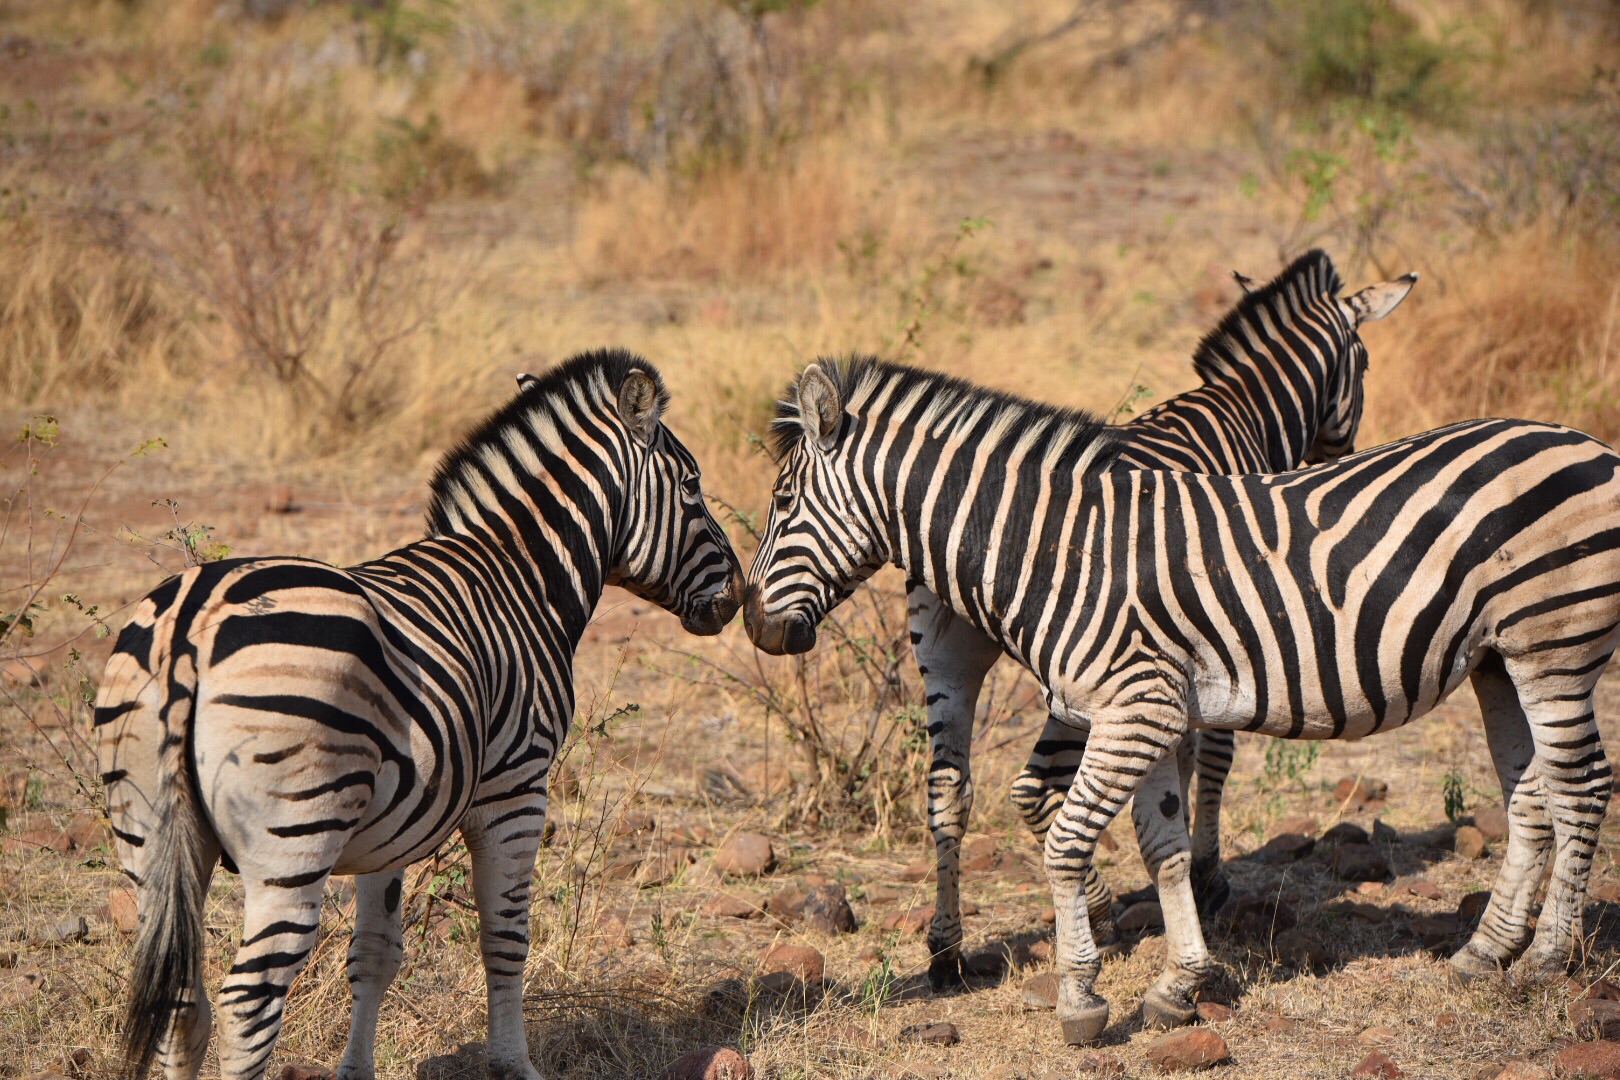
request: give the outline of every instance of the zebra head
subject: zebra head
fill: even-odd
[[[1374,284],[1346,297],[1332,296],[1331,313],[1339,323],[1334,331],[1344,336],[1345,346],[1338,351],[1338,362],[1329,367],[1321,405],[1316,441],[1306,454],[1305,463],[1309,465],[1334,460],[1353,451],[1363,409],[1365,376],[1369,366],[1368,353],[1359,335],[1360,324],[1379,319],[1393,311],[1413,288],[1420,275],[1411,272],[1391,281]]]
[[[845,413],[845,375],[834,361],[819,361],[808,366],[779,405],[773,426],[774,448],[780,465],[764,534],[750,568],[744,593],[745,625],[755,646],[772,655],[805,653],[815,645],[817,626],[824,616],[888,560],[888,541],[882,527],[863,511],[856,492],[858,438],[854,437],[855,418]]]
[[[606,579],[676,614],[687,632],[702,635],[718,634],[740,608],[741,566],[722,528],[711,516],[701,489],[698,464],[688,450],[660,420],[667,397],[655,374],[634,368],[626,373],[617,391],[617,414],[629,431],[630,471],[626,502],[617,533],[620,541]]]

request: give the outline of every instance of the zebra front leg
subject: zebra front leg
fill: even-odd
[[[1568,693],[1531,696],[1525,683],[1516,681],[1536,745],[1536,770],[1552,822],[1556,848],[1546,897],[1529,949],[1511,966],[1510,975],[1518,980],[1532,980],[1565,973],[1582,938],[1584,901],[1592,862],[1614,779],[1596,723],[1590,686],[1579,697]]]
[[[402,960],[401,898],[403,870],[362,875],[356,877],[355,923],[348,955],[348,977],[353,1001],[347,1046],[337,1073],[338,1080],[369,1080],[375,1073],[374,1051],[379,1009],[383,994],[396,976]]]
[[[1048,832],[1072,784],[1086,745],[1086,730],[1067,723],[1058,716],[1049,714],[1044,729],[1025,767],[1013,781],[1010,797],[1038,842],[1044,846]],[[1114,895],[1094,864],[1089,868],[1085,882],[1085,893],[1091,931],[1102,955],[1113,955],[1120,951],[1120,935],[1113,913]]]
[[[977,700],[984,678],[1001,653],[999,646],[968,622],[958,617],[926,587],[913,581],[908,591],[908,614],[913,652],[924,681],[932,754],[928,780],[928,816],[935,847],[937,877],[935,910],[928,933],[930,986],[937,991],[962,984],[961,959],[962,924],[960,910],[961,848],[974,800],[970,756]]]
[[[1191,880],[1199,911],[1208,914],[1218,911],[1230,896],[1230,885],[1222,870],[1220,854],[1220,820],[1224,786],[1232,766],[1234,751],[1233,732],[1219,729],[1203,729],[1189,735],[1195,744],[1194,765],[1197,780],[1192,839]]]
[[[1154,766],[1134,795],[1133,817],[1144,862],[1158,892],[1166,931],[1167,957],[1165,970],[1145,995],[1141,1006],[1144,1027],[1173,1027],[1190,1022],[1197,1013],[1193,998],[1213,967],[1202,934],[1191,882],[1193,862],[1185,815],[1186,795],[1185,772],[1176,758],[1168,756]]]
[[[1093,991],[1102,960],[1083,903],[1083,883],[1091,870],[1097,839],[1150,774],[1160,770],[1172,793],[1181,785],[1172,752],[1185,730],[1185,716],[1169,708],[1157,709],[1149,717],[1138,703],[1135,713],[1112,721],[1093,716],[1085,753],[1063,806],[1053,820],[1045,840],[1045,864],[1053,889],[1057,932],[1056,955],[1059,982],[1058,1013],[1065,1040],[1074,1046],[1094,1041],[1107,1025],[1109,1005]],[[1154,691],[1138,682],[1132,688],[1139,700]],[[1190,904],[1189,888],[1184,898]]]
[[[488,1072],[491,1080],[539,1080],[540,1076],[530,1058],[522,1011],[523,978],[529,945],[530,884],[544,823],[545,805],[543,794],[536,805],[532,799],[482,807],[476,824],[465,819],[461,827],[470,851],[474,894],[479,916],[481,950],[487,985],[489,1032],[487,1044]]]
[[[1553,827],[1535,765],[1535,746],[1528,720],[1499,657],[1493,653],[1472,672],[1472,683],[1481,708],[1485,734],[1507,808],[1509,829],[1507,853],[1479,925],[1467,944],[1449,959],[1450,970],[1462,981],[1500,974],[1525,948],[1531,937],[1530,917],[1554,841]]]

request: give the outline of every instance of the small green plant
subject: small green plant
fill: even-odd
[[[1275,739],[1268,742],[1264,760],[1262,784],[1268,790],[1274,790],[1286,782],[1301,781],[1314,765],[1319,755],[1320,744],[1314,741],[1296,741],[1281,739]]]
[[[1442,782],[1442,791],[1445,815],[1453,824],[1457,823],[1463,815],[1465,808],[1464,785],[1463,777],[1460,771],[1454,768],[1447,771]]]
[[[882,951],[879,957],[879,963],[868,971],[858,991],[857,998],[862,1009],[869,1011],[875,1016],[892,995],[896,974],[887,951]]]

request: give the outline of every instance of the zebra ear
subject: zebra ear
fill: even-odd
[[[1418,273],[1411,272],[1391,281],[1371,285],[1339,301],[1352,325],[1358,326],[1364,322],[1380,319],[1395,309],[1407,296],[1418,280]]]
[[[1255,291],[1255,280],[1235,269],[1230,271],[1233,278],[1244,294],[1249,294]]]
[[[617,405],[620,416],[638,440],[644,443],[650,443],[660,422],[661,412],[658,389],[651,377],[639,370],[632,370],[626,376],[619,390]]]
[[[520,392],[526,392],[538,384],[540,380],[537,376],[527,373],[520,373],[517,377],[517,382]]]
[[[818,362],[806,368],[798,383],[797,395],[800,420],[809,439],[823,450],[830,449],[842,415],[843,407],[837,387]]]

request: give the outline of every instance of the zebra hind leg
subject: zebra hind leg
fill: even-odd
[[[1525,695],[1520,682],[1521,700],[1532,697],[1526,708],[1536,746],[1536,766],[1551,818],[1556,847],[1546,899],[1529,948],[1511,967],[1510,974],[1517,981],[1533,980],[1565,973],[1581,943],[1584,904],[1591,865],[1612,788],[1612,771],[1603,748],[1594,713],[1591,686],[1582,694]]]
[[[1485,913],[1469,942],[1450,959],[1450,969],[1460,981],[1499,974],[1530,942],[1532,909],[1553,845],[1553,827],[1535,765],[1535,747],[1528,720],[1499,657],[1492,654],[1474,672],[1471,680],[1481,707],[1487,743],[1499,778],[1508,815],[1509,832],[1507,853]]]
[[[298,886],[273,885],[244,866],[244,936],[219,992],[220,1074],[223,1080],[261,1080],[282,1025],[286,995],[318,939],[325,882],[330,871],[319,872],[314,881],[300,875]]]
[[[529,946],[530,886],[545,817],[544,796],[536,804],[527,797],[480,807],[478,824],[464,819],[461,830],[470,850],[473,889],[479,917],[481,952],[486,975],[489,1031],[487,1049],[490,1080],[541,1080],[529,1054],[522,1009],[523,977]]]
[[[1196,801],[1193,823],[1191,879],[1200,912],[1207,915],[1220,911],[1231,895],[1230,885],[1222,869],[1220,854],[1220,817],[1225,783],[1233,763],[1234,735],[1229,730],[1205,729],[1189,735],[1195,740]]]
[[[1025,767],[1013,781],[1010,797],[1039,844],[1045,845],[1048,830],[1061,808],[1074,779],[1086,746],[1086,733],[1055,715],[1049,715],[1042,733]],[[1121,936],[1113,912],[1114,894],[1093,863],[1088,868],[1084,888],[1092,935],[1101,955],[1112,956],[1122,952]]]
[[[375,1075],[375,1042],[381,998],[397,974],[402,960],[402,871],[360,875],[356,877],[355,922],[348,958],[348,979],[353,1000],[348,1041],[337,1075],[338,1080],[369,1080]]]

